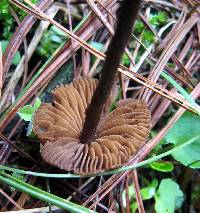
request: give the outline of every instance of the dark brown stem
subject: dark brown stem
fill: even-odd
[[[119,9],[119,13],[117,25],[115,33],[110,44],[106,53],[106,59],[103,67],[101,72],[102,74],[99,84],[95,92],[91,102],[86,112],[86,117],[82,133],[80,139],[81,143],[88,143],[92,142],[95,138],[97,129],[103,110],[105,104],[110,94],[114,81],[118,66],[119,66],[122,55],[131,35],[132,29],[138,10],[141,0],[124,0],[121,4]]]

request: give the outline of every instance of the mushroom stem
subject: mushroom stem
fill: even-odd
[[[82,144],[91,143],[96,137],[97,128],[104,108],[105,103],[110,95],[111,91],[120,61],[125,48],[130,38],[132,32],[132,28],[137,15],[137,14],[141,0],[122,0],[119,10],[119,14],[115,34],[113,37],[106,53],[106,58],[101,72],[102,74],[97,88],[94,94],[90,104],[86,112],[86,116],[81,136],[80,137],[80,141]]]

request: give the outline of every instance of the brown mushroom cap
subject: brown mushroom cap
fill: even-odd
[[[111,112],[106,114],[99,124],[96,138],[92,143],[86,144],[82,144],[79,139],[85,119],[85,113],[87,108],[91,101],[94,92],[99,81],[91,78],[81,78],[83,79],[74,80],[70,85],[62,86],[54,90],[54,104],[42,104],[35,114],[33,124],[33,129],[44,145],[41,148],[41,154],[44,160],[52,165],[68,171],[72,171],[79,174],[88,174],[102,172],[106,170],[118,167],[124,163],[144,144],[148,137],[150,130],[150,113],[145,103],[139,100],[132,99],[122,100],[117,103],[116,109]]]

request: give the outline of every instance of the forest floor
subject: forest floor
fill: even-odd
[[[116,107],[116,101],[129,98],[140,99],[146,103],[151,114],[151,129],[149,137],[145,144],[121,167],[101,173],[87,176],[69,173],[50,165],[43,160],[40,153],[41,141],[33,132],[33,118],[41,103],[51,103],[53,99],[52,91],[59,86],[65,85],[83,76],[88,77],[100,78],[105,53],[115,29],[116,19],[116,14],[119,4],[116,0],[97,1],[67,0],[58,1],[48,0],[33,0],[34,5],[28,0],[19,1],[15,0],[1,0],[0,5],[0,175],[0,212],[90,212],[154,212],[163,213],[184,212],[200,212],[200,110],[199,106],[200,88],[200,4],[198,0],[143,0],[133,30],[132,36],[123,56],[118,71],[118,77],[112,90],[113,96],[110,112]]]

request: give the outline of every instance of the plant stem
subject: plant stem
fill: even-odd
[[[139,7],[141,0],[124,0],[121,4],[119,9],[119,13],[117,25],[115,33],[113,37],[106,53],[106,57],[104,65],[101,72],[102,73],[100,81],[86,112],[86,117],[82,133],[80,137],[80,142],[84,144],[92,142],[95,138],[97,129],[105,104],[107,100],[110,95],[111,91],[120,61],[125,48],[130,38],[132,31],[132,29]]]

